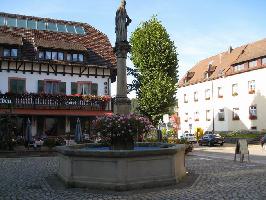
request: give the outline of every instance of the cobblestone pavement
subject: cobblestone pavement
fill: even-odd
[[[173,199],[220,199],[266,199],[266,165],[257,163],[241,163],[228,160],[207,158],[198,156],[188,156],[186,159],[187,170],[191,173],[180,185],[162,188],[140,190],[127,192],[113,192],[95,191],[83,189],[65,188],[58,180],[55,175],[58,163],[56,157],[14,158],[0,158],[0,200],[13,199],[30,199],[34,200],[47,199],[71,200],[82,199],[104,200],[107,199],[121,199],[137,200],[146,199],[155,200],[160,199],[164,200]]]

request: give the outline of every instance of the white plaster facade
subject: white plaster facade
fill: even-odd
[[[96,79],[95,76],[89,76],[91,77],[83,76],[79,77],[78,75],[74,75],[72,76],[68,74],[64,76],[61,74],[56,75],[51,73],[48,75],[45,73],[36,73],[30,74],[32,73],[26,71],[24,75],[23,72],[18,71],[17,73],[15,72],[9,71],[11,72],[2,71],[0,74],[0,90],[3,94],[4,93],[8,92],[8,79],[11,78],[21,78],[26,79],[26,91],[29,93],[37,93],[38,91],[38,80],[58,80],[62,82],[66,82],[66,95],[70,95],[71,93],[71,82],[80,82],[84,81],[88,82],[97,83],[98,85],[98,95],[101,96],[110,94],[110,91],[111,83],[108,76],[103,77],[98,75]],[[109,90],[108,94],[105,93],[105,89],[104,89],[106,85],[103,84],[107,81]]]
[[[179,88],[177,93],[179,109],[180,123],[180,131],[179,135],[187,131],[195,132],[196,128],[201,128],[205,131],[212,131],[214,126],[214,131],[254,130],[261,131],[266,129],[266,125],[265,121],[266,117],[266,90],[265,83],[266,69],[262,68],[247,72],[221,78]],[[251,120],[249,116],[249,109],[251,105],[255,105],[257,109],[257,119]],[[255,80],[255,94],[249,94],[249,89],[248,82]],[[233,108],[239,108],[239,120],[233,120]],[[224,121],[219,121],[218,116],[219,109],[224,109]],[[238,95],[233,97],[232,92],[232,87],[233,83],[238,85],[237,91]],[[205,90],[210,89],[210,100],[205,100]],[[218,98],[218,87],[221,87],[223,98]],[[198,101],[194,101],[194,92],[198,92]],[[207,121],[206,116],[206,111],[209,110],[209,117],[210,121]],[[184,102],[184,95],[186,95],[187,103]],[[195,120],[195,115],[198,115],[198,121]]]

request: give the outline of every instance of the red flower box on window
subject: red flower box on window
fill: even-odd
[[[250,115],[249,118],[251,120],[257,120],[257,116],[253,115]]]
[[[255,94],[255,90],[251,90],[250,89],[249,94]]]
[[[234,118],[233,116],[233,120],[239,120],[240,119],[239,116],[235,116]]]

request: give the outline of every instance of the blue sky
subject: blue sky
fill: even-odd
[[[181,77],[200,60],[226,50],[231,45],[235,47],[261,39],[266,38],[266,11],[265,13],[266,4],[266,0],[222,0],[218,1],[212,0],[127,0],[127,10],[129,15],[133,21],[129,28],[129,32],[134,31],[137,26],[143,21],[147,20],[153,15],[157,15],[167,29],[171,37],[175,42],[179,55],[179,75]],[[45,0],[1,0],[1,7],[0,11],[19,14],[68,20],[86,22],[107,34],[112,44],[114,44],[115,37],[114,28],[114,19],[116,10],[121,0]],[[111,94],[115,95],[115,83]],[[128,61],[130,67],[133,64]],[[135,96],[132,93],[130,97]]]

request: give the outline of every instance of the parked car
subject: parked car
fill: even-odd
[[[266,134],[261,138],[260,143],[261,141],[261,145],[265,150],[266,148]]]
[[[201,138],[199,140],[199,144],[200,146],[204,145],[213,146],[216,144],[218,144],[222,146],[224,143],[224,138],[222,137],[218,134],[207,134],[205,135]]]
[[[185,140],[186,138],[188,142],[192,143],[196,143],[197,141],[195,134],[187,132],[186,130],[184,133],[184,135],[183,133]]]
[[[213,134],[213,132],[211,131],[206,131],[205,130],[204,135],[210,134]]]

